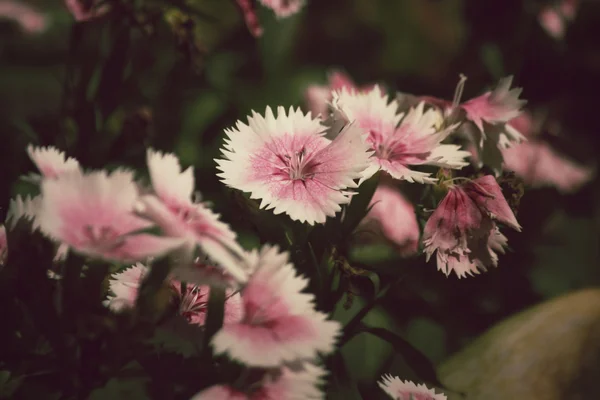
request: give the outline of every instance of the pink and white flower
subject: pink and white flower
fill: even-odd
[[[480,269],[485,271],[488,267],[497,265],[497,256],[495,251],[502,251],[507,239],[499,232],[494,221],[500,222],[518,231],[522,230],[513,213],[501,192],[500,188],[493,176],[488,175],[460,185],[452,185],[444,198],[430,217],[425,226],[423,236],[424,250],[428,259],[437,251],[437,269],[442,271],[448,276],[453,270],[460,279],[467,275],[478,274]]]
[[[387,185],[380,185],[375,192],[371,201],[369,212],[361,222],[357,229],[357,233],[365,232],[364,236],[368,239],[368,233],[377,237],[383,237],[393,245],[401,255],[406,256],[416,253],[418,247],[420,232],[415,212],[414,205],[405,198],[400,191]]]
[[[23,31],[29,34],[37,34],[45,31],[48,26],[48,21],[47,17],[27,3],[22,1],[2,0],[0,3],[0,17],[11,19],[17,23]]]
[[[162,255],[182,245],[182,240],[175,238],[168,238],[135,232],[154,226],[151,222],[141,218],[133,212],[138,199],[138,191],[131,172],[119,170],[109,175],[104,171],[97,171],[86,174],[76,173],[62,175],[55,179],[46,179],[42,181],[41,188],[42,197],[40,207],[36,215],[41,231],[51,238],[68,246],[75,251],[92,256],[118,261],[135,261]]]
[[[369,161],[370,153],[364,139],[363,131],[352,125],[347,127],[332,141],[324,137],[325,128],[318,119],[311,118],[310,114],[304,115],[300,109],[290,109],[287,115],[283,107],[279,107],[276,118],[271,109],[267,107],[265,117],[254,112],[248,119],[248,125],[238,121],[236,128],[225,130],[227,137],[222,153],[225,158],[216,160],[222,181],[228,186],[250,193],[251,198],[261,200],[260,208],[273,209],[274,214],[287,213],[292,219],[311,224],[325,222],[326,218],[341,210],[341,204],[349,203],[351,193],[345,189],[358,187],[354,180],[360,178]]]
[[[323,379],[326,373],[322,368],[309,364],[304,364],[302,370],[294,370],[284,367],[276,371],[268,372],[264,378],[261,386],[252,390],[243,391],[224,385],[217,385],[210,387],[195,395],[191,400],[319,400],[324,399],[324,395],[318,387],[323,383]]]
[[[272,9],[278,18],[286,18],[292,15],[296,14],[303,8],[305,4],[305,0],[259,0],[262,5],[268,8]]]
[[[431,165],[448,168],[458,169],[469,164],[464,160],[470,153],[460,150],[460,146],[440,143],[456,128],[456,124],[445,129],[440,129],[444,116],[436,109],[426,109],[423,101],[416,107],[410,109],[406,115],[398,112],[398,104],[396,100],[388,101],[388,96],[377,86],[370,91],[361,93],[351,90],[343,89],[333,94],[333,106],[350,121],[354,122],[369,133],[368,141],[375,154],[371,159],[371,164],[363,173],[362,180],[367,179],[381,169],[396,179],[406,180],[410,182],[431,183],[436,180],[430,177],[430,173],[415,171],[408,167],[419,165]]]
[[[243,281],[247,278],[246,274],[239,266],[238,259],[243,254],[243,250],[236,241],[236,235],[227,225],[219,220],[219,215],[214,213],[202,203],[193,201],[194,191],[194,176],[191,166],[183,172],[176,156],[148,150],[147,155],[147,161],[151,180],[155,195],[145,195],[141,197],[138,211],[152,220],[161,227],[166,235],[184,239],[186,243],[185,258],[191,262],[194,250],[198,245],[204,253],[208,255],[237,279]]]
[[[101,1],[99,0],[65,0],[65,4],[70,13],[72,14],[76,21],[82,22],[83,21],[87,21],[104,15],[110,10],[110,6],[107,3],[100,5]]]
[[[7,258],[8,254],[8,250],[7,235],[5,226],[2,224],[0,224],[0,265],[4,264]]]
[[[435,390],[427,388],[424,384],[416,384],[408,380],[404,381],[397,377],[387,374],[382,376],[382,380],[377,383],[393,400],[444,400],[448,397],[442,394],[436,394]]]
[[[242,302],[244,309],[244,317],[240,322],[224,326],[212,339],[213,348],[217,354],[226,353],[233,359],[250,366],[267,368],[297,361],[307,361],[315,359],[319,353],[330,353],[334,348],[335,342],[340,330],[340,323],[328,320],[326,315],[314,309],[314,295],[301,292],[306,289],[308,279],[296,275],[293,265],[288,262],[289,255],[278,251],[276,247],[264,246],[260,252],[254,251],[248,257],[249,263],[254,271],[246,286],[242,289]]]
[[[133,266],[119,273],[113,275],[109,282],[111,294],[106,303],[107,306],[116,311],[134,307],[143,278],[148,272],[148,268],[140,262]],[[210,292],[210,286],[187,285],[184,292],[182,292],[182,286],[180,281],[169,278],[168,282],[179,303],[178,314],[187,319],[189,323],[201,326],[205,324],[207,311],[208,299]],[[238,322],[242,317],[243,310],[239,293],[228,290],[224,309],[224,324]]]
[[[27,149],[28,154],[44,178],[50,179],[54,179],[66,173],[77,172],[82,172],[79,163],[76,159],[70,157],[66,157],[65,153],[52,146],[46,147],[34,147],[30,144]]]

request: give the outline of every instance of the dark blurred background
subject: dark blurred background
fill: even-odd
[[[259,40],[250,35],[233,0],[197,0],[190,3],[197,12],[191,30],[176,21],[179,14],[167,5],[159,12],[150,10],[139,23],[147,33],[132,28],[133,19],[106,17],[76,25],[61,1],[27,1],[44,17],[45,27],[38,32],[28,31],[12,19],[0,17],[0,216],[4,217],[10,198],[27,189],[17,177],[34,169],[24,150],[28,143],[59,146],[91,168],[122,164],[143,170],[146,146],[176,152],[183,164],[195,166],[197,187],[233,227],[243,227],[234,200],[217,179],[214,159],[222,142],[223,129],[246,117],[252,108],[262,113],[266,105],[303,106],[304,91],[309,84],[324,83],[331,67],[344,70],[360,84],[380,82],[392,91],[451,98],[460,72],[468,76],[464,98],[474,97],[506,75],[514,74],[516,85],[523,87],[528,111],[544,110],[555,129],[544,136],[556,149],[583,164],[595,163],[600,149],[598,137],[598,89],[600,81],[600,3],[582,1],[574,20],[566,23],[564,38],[553,38],[539,23],[538,14],[550,2],[510,0],[312,0],[301,14],[279,21],[266,9],[258,10],[265,32]],[[598,177],[576,192],[565,196],[551,188],[526,190],[517,213],[524,232],[507,232],[510,249],[500,260],[499,267],[479,276],[461,280],[438,273],[433,263],[414,266],[389,303],[368,316],[372,323],[390,326],[402,333],[435,362],[439,362],[503,318],[547,298],[600,283],[599,244],[600,210]],[[384,343],[357,339],[348,356],[378,371],[389,350]]]

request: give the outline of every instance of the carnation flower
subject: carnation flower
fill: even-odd
[[[11,19],[18,23],[21,29],[27,33],[32,34],[36,34],[45,31],[48,25],[47,17],[25,2],[8,0],[2,0],[0,3],[0,17]]]
[[[226,269],[237,279],[242,281],[246,279],[245,272],[239,268],[238,258],[234,255],[240,255],[244,252],[235,240],[236,236],[229,226],[219,220],[219,215],[215,214],[203,204],[193,201],[194,183],[193,171],[191,167],[182,172],[177,156],[148,150],[147,155],[147,160],[150,176],[155,194],[142,196],[139,211],[157,223],[168,236],[183,238],[186,242],[187,254],[191,261],[191,256],[196,245],[200,245],[201,250]]]
[[[340,327],[339,322],[327,320],[326,315],[314,309],[314,295],[302,292],[308,284],[307,279],[297,276],[293,265],[288,262],[288,253],[280,253],[276,247],[264,246],[260,252],[254,251],[249,256],[249,262],[254,271],[247,284],[242,290],[242,302],[244,310],[244,317],[240,322],[224,326],[212,339],[213,348],[217,354],[226,353],[233,359],[250,366],[269,368],[296,361],[314,360],[318,353],[329,353],[333,350]]]
[[[79,163],[76,159],[70,157],[66,157],[65,153],[53,147],[34,147],[30,144],[27,149],[28,154],[44,178],[53,179],[66,173],[81,171]]]
[[[396,100],[388,102],[388,96],[377,86],[370,91],[361,93],[345,89],[333,93],[333,106],[348,119],[369,133],[368,141],[375,154],[371,159],[371,165],[363,174],[362,180],[367,179],[381,168],[395,179],[406,180],[410,182],[431,183],[435,181],[428,173],[411,170],[409,166],[422,165],[432,165],[441,167],[458,169],[469,164],[464,160],[470,153],[460,150],[460,146],[440,143],[457,127],[454,125],[442,130],[439,129],[444,117],[437,109],[425,110],[424,102],[409,110],[407,114],[398,113],[398,104]]]
[[[380,185],[375,192],[371,201],[369,212],[361,222],[357,229],[358,233],[364,232],[364,236],[369,234],[373,234],[384,237],[388,241],[398,250],[401,255],[407,256],[416,253],[418,246],[420,232],[413,204],[406,200],[400,191],[386,185]]]
[[[306,0],[259,0],[262,5],[268,8],[272,9],[278,18],[285,18],[290,16],[299,12],[304,5]]]
[[[135,305],[144,276],[148,273],[148,268],[140,262],[133,266],[119,273],[113,275],[109,282],[111,294],[106,303],[107,306],[116,311],[127,308],[131,308]],[[168,282],[179,303],[178,314],[185,318],[189,323],[201,326],[205,324],[207,311],[208,299],[210,292],[210,286],[186,285],[185,290],[183,292],[181,282],[170,278]],[[237,322],[241,319],[243,310],[241,304],[241,299],[238,293],[228,290],[224,310],[224,323],[227,324]]]
[[[358,90],[358,88],[349,76],[342,71],[334,70],[328,76],[328,80],[327,85],[309,85],[305,92],[305,97],[306,103],[313,116],[322,116],[323,118],[327,115],[329,104],[332,99],[332,92],[341,90],[345,88],[347,89]],[[362,90],[370,90],[372,86],[364,88]]]
[[[248,119],[248,125],[238,121],[237,127],[225,131],[227,138],[222,154],[226,158],[216,160],[222,181],[228,186],[250,193],[252,199],[262,199],[260,207],[270,209],[276,214],[287,213],[292,219],[311,224],[325,222],[327,216],[333,216],[342,209],[340,205],[350,202],[350,193],[345,189],[358,187],[354,179],[358,179],[368,164],[369,152],[361,130],[352,125],[347,127],[332,141],[323,136],[325,128],[318,119],[311,118],[310,114],[304,115],[300,109],[290,109],[287,115],[283,107],[278,107],[278,116],[274,116],[271,108],[267,106],[265,118],[254,112]]]
[[[4,264],[8,255],[8,249],[7,236],[6,229],[4,225],[0,224],[0,265]]]
[[[319,400],[324,399],[324,395],[318,387],[321,384],[326,373],[322,368],[309,364],[304,364],[302,369],[296,371],[289,368],[283,367],[276,371],[268,372],[263,380],[261,385],[248,391],[244,391],[225,385],[217,385],[210,387],[195,395],[191,400],[305,400]]]
[[[118,170],[109,175],[104,171],[98,171],[87,174],[77,173],[62,175],[55,179],[46,179],[42,181],[41,188],[42,197],[40,207],[36,215],[41,231],[56,241],[64,243],[74,250],[84,254],[116,261],[134,261],[159,256],[179,247],[182,243],[181,239],[160,237],[144,233],[135,232],[152,227],[152,223],[134,214],[134,207],[138,199],[137,187],[133,180],[133,176],[129,171]]]
[[[388,374],[382,376],[382,380],[377,383],[392,399],[397,400],[444,400],[448,397],[442,394],[436,394],[434,389],[428,389],[424,384],[416,384],[408,380],[404,381],[397,377],[396,378]]]
[[[76,21],[80,22],[90,20],[101,16],[107,13],[110,8],[108,4],[104,4],[100,5],[100,3],[104,3],[104,1],[98,0],[65,0],[65,4],[70,13],[72,14]]]
[[[522,230],[501,192],[501,190],[493,176],[488,175],[460,185],[452,185],[445,197],[440,203],[425,225],[423,236],[424,250],[427,256],[427,261],[437,250],[437,268],[447,275],[454,271],[459,278],[479,273],[480,269],[485,271],[488,267],[497,265],[497,256],[495,251],[501,251],[506,244],[506,239],[497,229],[495,221],[500,222],[518,231]]]

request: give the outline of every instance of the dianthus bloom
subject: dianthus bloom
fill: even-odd
[[[119,170],[109,175],[104,171],[97,171],[86,174],[80,173],[73,173],[62,175],[55,179],[43,179],[41,186],[42,195],[39,209],[36,214],[36,221],[43,233],[81,253],[115,261],[135,261],[162,255],[182,245],[181,239],[160,237],[144,233],[135,232],[154,226],[151,222],[135,215],[134,210],[138,197],[138,191],[131,172]]]
[[[259,0],[262,5],[268,8],[272,9],[278,18],[285,18],[297,13],[301,10],[305,3],[305,0]]]
[[[110,295],[107,304],[110,308],[117,311],[126,308],[134,307],[143,278],[148,273],[148,268],[142,264],[138,263],[133,266],[119,273],[113,275],[109,282],[112,295]],[[210,293],[210,287],[206,286],[187,285],[183,292],[181,283],[171,278],[168,283],[178,301],[179,306],[178,311],[179,315],[187,319],[189,323],[201,326],[205,325],[208,303],[208,297]],[[224,323],[226,324],[239,321],[242,316],[241,300],[239,294],[229,290],[227,294],[224,310]]]
[[[325,128],[318,119],[311,118],[310,113],[305,116],[299,108],[295,112],[291,107],[287,115],[283,107],[278,107],[277,118],[267,106],[265,118],[254,112],[248,119],[248,125],[238,121],[236,128],[226,130],[227,137],[222,153],[225,158],[216,160],[222,181],[228,186],[250,193],[252,199],[261,199],[261,208],[273,209],[275,214],[286,213],[293,219],[311,224],[325,222],[326,218],[341,210],[341,204],[348,204],[351,194],[345,189],[358,187],[354,180],[359,178],[368,164],[370,153],[364,139],[363,131],[352,125],[347,127],[332,141],[324,137]]]
[[[430,217],[425,226],[423,236],[424,249],[428,260],[437,250],[437,268],[447,275],[454,271],[459,278],[469,275],[478,274],[480,269],[485,271],[488,267],[497,265],[497,256],[495,251],[502,252],[507,240],[498,230],[494,221],[498,221],[518,231],[522,230],[504,197],[498,184],[493,176],[488,175],[460,185],[452,185],[444,198]]]
[[[250,366],[267,368],[275,367],[288,362],[314,360],[318,353],[329,353],[333,350],[340,327],[339,322],[327,320],[328,316],[314,309],[314,295],[301,292],[306,289],[308,280],[298,276],[292,264],[288,263],[288,253],[279,253],[276,247],[264,246],[260,252],[255,251],[248,256],[248,261],[254,271],[250,279],[241,292],[244,316],[240,322],[225,326],[211,339],[216,354],[226,353],[233,359]]]
[[[275,370],[266,373],[259,385],[252,385],[253,387],[247,390],[238,389],[224,385],[217,385],[210,387],[195,395],[191,400],[320,400],[325,397],[318,387],[323,383],[323,378],[326,373],[323,369],[305,362],[300,370],[295,370],[285,367]]]
[[[53,147],[34,147],[30,144],[27,149],[28,154],[44,178],[53,179],[66,173],[76,172],[80,172],[81,170],[79,163],[76,159],[70,157],[66,157],[65,153]]]
[[[504,166],[507,170],[512,171],[528,185],[535,187],[553,186],[563,193],[573,192],[592,179],[594,172],[592,168],[580,165],[557,152],[550,144],[538,137],[540,132],[534,127],[533,119],[529,114],[525,113],[508,123],[529,139],[519,144],[503,150]]]
[[[456,126],[451,126],[445,129],[439,129],[443,119],[442,114],[436,109],[425,110],[423,101],[416,107],[410,109],[406,115],[398,112],[399,103],[395,100],[388,103],[388,97],[376,85],[371,91],[361,93],[345,89],[333,93],[333,106],[350,120],[369,133],[368,141],[375,154],[368,169],[364,173],[362,179],[367,179],[380,169],[386,172],[395,179],[406,180],[410,182],[431,183],[435,181],[428,173],[411,170],[409,166],[426,165],[458,169],[469,164],[464,160],[470,153],[460,150],[460,146],[441,143],[453,130]]]
[[[65,0],[66,7],[73,16],[76,21],[85,21],[93,19],[101,16],[105,14],[109,11],[109,5],[103,1],[97,0]]]
[[[444,400],[448,397],[442,394],[436,394],[434,389],[428,389],[424,384],[416,384],[408,380],[404,381],[397,377],[394,377],[388,374],[383,376],[381,381],[377,384],[394,400]]]
[[[244,252],[235,240],[236,235],[227,225],[219,220],[219,215],[214,213],[202,203],[194,201],[194,175],[191,167],[182,172],[177,156],[148,150],[147,155],[147,161],[154,194],[148,194],[141,197],[141,204],[139,211],[157,223],[167,235],[184,239],[186,243],[186,256],[191,262],[194,248],[198,245],[204,253],[220,264],[242,282],[246,277],[244,271],[237,268],[237,259],[233,256]]]
[[[401,255],[407,256],[416,253],[418,246],[420,232],[414,206],[404,197],[400,191],[389,186],[385,185],[380,185],[375,192],[370,205],[371,209],[359,225],[357,230],[361,237],[368,239],[368,234],[381,236],[391,243]]]

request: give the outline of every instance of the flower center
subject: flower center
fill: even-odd
[[[111,226],[102,226],[100,227],[87,225],[84,230],[84,234],[90,245],[100,250],[107,251],[114,250],[124,245],[125,241],[124,236],[119,234]]]
[[[313,169],[317,164],[311,162],[309,157],[306,154],[306,150],[303,146],[302,150],[296,152],[291,156],[286,154],[282,157],[278,156],[284,165],[281,171],[288,175],[291,180],[304,180],[308,178],[312,178],[314,176]]]

